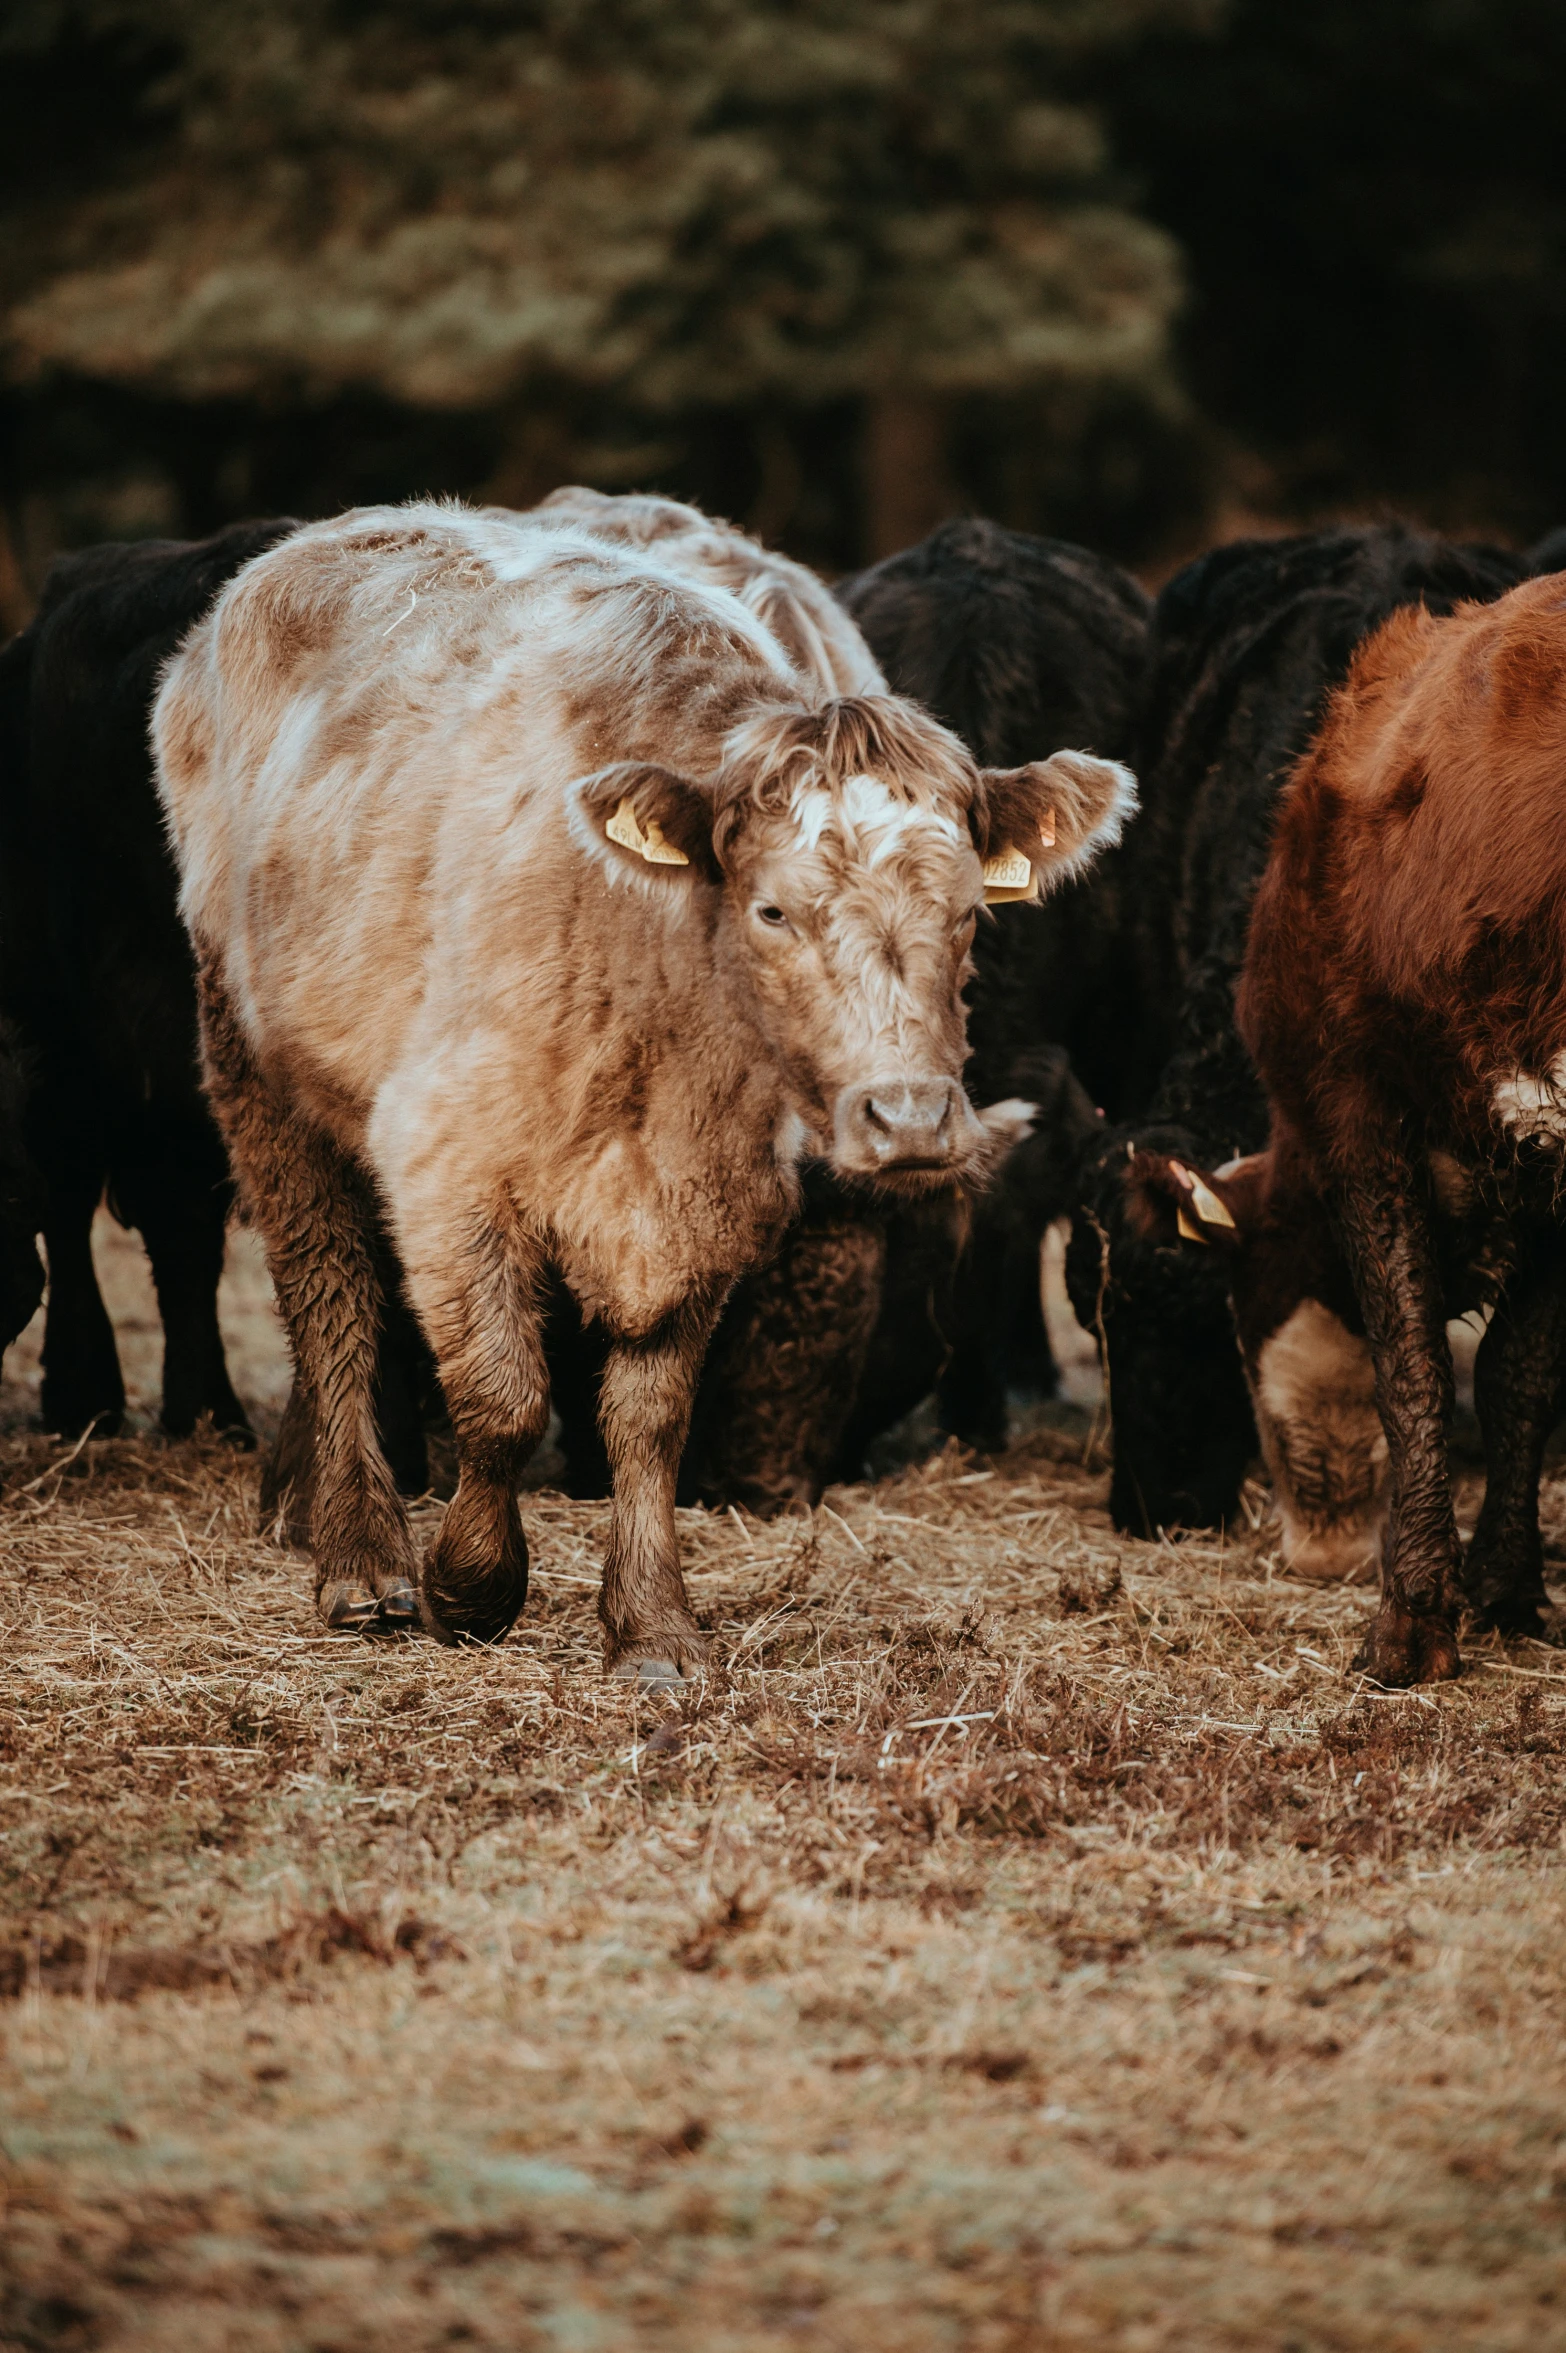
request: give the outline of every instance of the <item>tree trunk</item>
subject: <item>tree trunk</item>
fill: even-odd
[[[866,405],[863,457],[865,535],[867,560],[877,561],[916,542],[944,520],[961,511],[962,503],[949,471],[946,446],[947,417],[944,404],[935,396],[917,392],[882,392],[871,396]]]

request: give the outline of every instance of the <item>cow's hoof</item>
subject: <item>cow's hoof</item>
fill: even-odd
[[[1455,1678],[1462,1669],[1456,1634],[1447,1619],[1388,1611],[1382,1607],[1355,1659],[1354,1665],[1385,1688],[1404,1688],[1417,1684]]]
[[[442,1560],[437,1546],[426,1567],[418,1598],[419,1612],[428,1633],[448,1646],[463,1641],[492,1644],[503,1640],[524,1608],[528,1587],[527,1554],[523,1545],[518,1561],[476,1569]]]
[[[695,1677],[683,1671],[679,1663],[672,1658],[642,1656],[622,1659],[610,1667],[609,1671],[613,1679],[634,1684],[641,1689],[654,1692],[687,1688]]]
[[[381,1606],[380,1599],[360,1584],[341,1581],[324,1587],[319,1597],[319,1606],[325,1622],[333,1631],[364,1632],[372,1630],[379,1621]]]
[[[369,1635],[406,1632],[418,1625],[418,1604],[413,1586],[405,1581],[394,1584],[378,1596],[356,1580],[340,1580],[323,1587],[318,1604],[325,1622],[333,1630]]]

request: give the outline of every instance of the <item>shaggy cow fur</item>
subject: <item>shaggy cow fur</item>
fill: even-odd
[[[114,1338],[93,1271],[89,1229],[106,1185],[116,1214],[143,1233],[165,1330],[163,1425],[187,1433],[204,1412],[229,1434],[248,1439],[248,1423],[228,1379],[215,1308],[232,1189],[222,1144],[199,1090],[192,953],[175,909],[176,885],[152,778],[145,728],[159,668],[237,568],[293,527],[276,522],[235,527],[196,545],[156,541],[105,547],[61,559],[48,576],[37,617],[0,660],[0,1000],[16,1023],[33,1072],[25,1134],[45,1189],[39,1213],[50,1265],[41,1407],[51,1429],[117,1428],[125,1398]]]
[[[599,1409],[615,1493],[600,1609],[615,1670],[667,1679],[704,1652],[679,1572],[673,1489],[700,1359],[728,1285],[775,1252],[797,1203],[801,1159],[915,1195],[958,1178],[989,1140],[962,1093],[965,981],[983,858],[1019,849],[1037,880],[1084,862],[1118,830],[1130,790],[1122,769],[1080,756],[984,772],[936,722],[891,697],[807,698],[782,648],[735,596],[580,531],[432,506],[360,512],[301,532],[245,569],[171,665],[153,717],[159,774],[202,968],[203,1039],[213,1100],[267,1247],[315,1430],[309,1506],[323,1609],[335,1623],[404,1612],[415,1569],[407,1523],[376,1442],[372,1410],[379,1298],[368,1195],[382,1205],[454,1419],[460,1483],[423,1570],[420,1609],[439,1636],[500,1637],[523,1605],[527,1564],[514,1481],[548,1414],[540,1309],[551,1268],[611,1338]]]
[[[1290,1203],[1305,1217],[1326,1208],[1345,1246],[1370,1347],[1390,1460],[1390,1510],[1382,1601],[1362,1661],[1381,1682],[1402,1684],[1457,1672],[1456,1613],[1465,1602],[1487,1624],[1536,1632],[1545,1599],[1537,1510],[1538,1471],[1566,1369],[1566,941],[1559,918],[1566,894],[1566,593],[1554,575],[1447,618],[1402,611],[1365,644],[1281,802],[1274,852],[1257,895],[1238,1015],[1270,1094],[1271,1134],[1263,1170],[1273,1204],[1273,1255],[1286,1261]],[[1476,1222],[1489,1228],[1500,1305],[1482,1344],[1475,1393],[1493,1456],[1487,1506],[1465,1565],[1459,1553],[1445,1443],[1452,1387],[1440,1233]]]
[[[1494,549],[1450,544],[1395,526],[1230,545],[1199,559],[1168,583],[1155,610],[1141,755],[1146,813],[1123,857],[1124,886],[1136,905],[1137,988],[1163,1072],[1139,1117],[1105,1132],[1089,1154],[1068,1259],[1068,1283],[1078,1318],[1100,1334],[1116,1438],[1110,1506],[1117,1525],[1134,1533],[1225,1522],[1257,1440],[1220,1254],[1177,1245],[1164,1217],[1150,1213],[1145,1180],[1149,1160],[1212,1168],[1260,1148],[1268,1129],[1265,1096],[1235,1022],[1234,1000],[1254,895],[1268,855],[1277,796],[1362,639],[1398,608],[1420,604],[1442,613],[1463,599],[1492,599],[1523,575],[1523,561]],[[1343,1465],[1317,1471],[1330,1487]]]
[[[1074,1161],[1091,1131],[1093,1101],[1115,1114],[1139,1099],[1149,1079],[1140,1066],[1145,1027],[1121,941],[1126,919],[1123,846],[1039,906],[998,906],[979,927],[971,998],[969,1092],[980,1103],[1016,1096],[1039,1104],[1034,1134],[974,1205],[960,1272],[942,1267],[938,1233],[894,1233],[890,1283],[905,1305],[895,1318],[903,1372],[883,1394],[916,1402],[937,1375],[942,1423],[961,1438],[986,1447],[1004,1442],[1009,1389],[1049,1395],[1057,1379],[1039,1306],[1038,1253],[1043,1225],[1075,1205]],[[1012,763],[1066,743],[1116,759],[1130,759],[1146,664],[1148,599],[1127,575],[1086,549],[963,519],[838,587],[894,688],[928,707],[984,761]],[[906,1322],[906,1301],[928,1277],[940,1302],[939,1320],[920,1345]],[[878,1387],[873,1380],[844,1444],[857,1476]],[[1047,1040],[1065,1047],[1088,1095],[1059,1056],[1037,1057]],[[899,1249],[911,1253],[906,1280],[896,1272]]]

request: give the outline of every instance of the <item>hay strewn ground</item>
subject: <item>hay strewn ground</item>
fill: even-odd
[[[4,2347],[416,2353],[424,2347],[979,2348],[1533,2348],[1566,2342],[1566,1660],[1539,1644],[1475,1650],[1460,1685],[1393,1698],[1366,1693],[1347,1666],[1368,1598],[1280,1577],[1267,1545],[1155,1547],[1113,1536],[1079,1416],[988,1467],[950,1458],[833,1497],[810,1526],[684,1515],[690,1577],[722,1658],[698,1697],[648,1702],[600,1680],[592,1609],[601,1508],[530,1499],[537,1582],[522,1629],[493,1656],[360,1644],[316,1631],[303,1568],[251,1535],[254,1461],[140,1437],[67,1450],[28,1434],[30,1350],[9,1360],[0,1513]],[[275,1413],[283,1371],[248,1247],[227,1305],[245,1393]],[[158,1337],[133,1249],[106,1237],[135,1388],[153,1394]]]

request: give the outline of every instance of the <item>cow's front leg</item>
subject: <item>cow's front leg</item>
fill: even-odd
[[[1390,1460],[1390,1504],[1381,1603],[1357,1662],[1384,1685],[1397,1687],[1455,1676],[1460,1670],[1454,1607],[1459,1561],[1446,1438],[1452,1391],[1451,1361],[1424,1189],[1419,1173],[1400,1157],[1382,1160],[1340,1188],[1335,1204],[1375,1361],[1377,1403],[1386,1433]]]
[[[1549,1598],[1544,1585],[1537,1498],[1545,1444],[1554,1425],[1566,1351],[1566,1246],[1556,1229],[1530,1235],[1479,1347],[1475,1369],[1475,1403],[1484,1441],[1487,1475],[1484,1501],[1461,1576],[1463,1596],[1480,1624],[1508,1633],[1537,1635]]]
[[[543,1339],[544,1258],[503,1198],[454,1225],[405,1228],[407,1290],[435,1357],[456,1440],[459,1483],[425,1561],[420,1596],[421,1615],[428,1631],[442,1641],[499,1642],[520,1615],[528,1592],[528,1553],[516,1497],[518,1476],[548,1426],[549,1394]]]
[[[714,1286],[691,1294],[679,1308],[641,1339],[616,1338],[611,1345],[601,1387],[600,1423],[613,1477],[613,1502],[599,1610],[605,1636],[606,1665],[612,1674],[656,1685],[681,1680],[707,1656],[707,1639],[695,1623],[680,1568],[674,1509],[677,1476],[703,1357],[724,1296],[724,1287]]]

